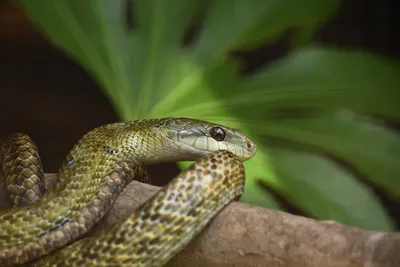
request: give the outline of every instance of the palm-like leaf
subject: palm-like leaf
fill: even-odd
[[[368,180],[384,190],[394,199],[399,199],[400,194],[398,177],[400,172],[396,159],[400,158],[400,140],[398,135],[366,117],[357,116],[352,113],[394,118],[400,110],[395,100],[399,98],[400,70],[397,65],[370,54],[318,47],[299,49],[250,76],[242,77],[237,74],[239,64],[227,56],[227,52],[233,49],[249,47],[274,40],[290,27],[296,27],[300,35],[295,42],[304,44],[318,27],[332,15],[338,4],[337,0],[308,0],[300,2],[291,0],[252,1],[230,0],[207,1],[163,0],[131,1],[131,8],[122,0],[36,0],[20,0],[22,7],[50,40],[83,66],[97,81],[114,106],[122,120],[153,117],[182,116],[206,119],[242,129],[258,142],[260,148],[257,156],[246,164],[248,175],[245,194],[241,200],[266,207],[279,208],[277,202],[258,184],[259,179],[316,218],[335,219],[345,223],[365,228],[385,230],[393,229],[392,223],[379,201],[368,186],[355,179],[352,173],[324,156],[328,153],[349,163]],[[203,16],[202,26],[198,35],[190,46],[182,47],[182,38],[193,17]],[[294,117],[276,116],[276,110],[295,108],[314,111],[312,116]],[[277,138],[306,146],[306,151],[295,151],[276,147],[270,138]],[[134,20],[132,29],[127,26],[126,8],[132,12]]]

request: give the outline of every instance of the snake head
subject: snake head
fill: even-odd
[[[256,152],[256,144],[248,138],[240,130],[230,128],[225,126],[204,121],[182,118],[174,118],[164,121],[162,128],[165,130],[166,135],[175,145],[186,160],[196,160],[201,157],[216,151],[225,150],[232,152],[243,161],[244,161],[252,157]]]

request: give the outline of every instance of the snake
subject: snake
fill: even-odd
[[[0,211],[0,266],[123,266],[152,267],[163,266],[205,228],[218,212],[231,202],[238,200],[244,192],[245,170],[243,163],[256,153],[256,144],[239,130],[206,121],[180,117],[172,118],[148,119],[118,122],[97,127],[84,135],[73,147],[62,163],[52,190],[47,190],[44,181],[43,167],[36,144],[28,135],[19,133],[9,135],[0,141],[0,167],[8,197],[13,207]],[[192,165],[180,173],[128,216],[108,229],[92,235],[86,235],[108,212],[118,196],[132,180],[149,183],[146,166],[156,162],[195,161]]]

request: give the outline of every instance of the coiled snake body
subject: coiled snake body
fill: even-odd
[[[244,186],[244,168],[242,162],[252,157],[257,150],[254,143],[237,130],[203,121],[181,118],[167,118],[116,123],[99,127],[86,134],[73,148],[64,161],[58,173],[55,189],[45,194],[42,166],[33,141],[24,134],[14,134],[0,142],[0,163],[10,199],[18,209],[0,211],[0,266],[8,266],[16,264],[28,264],[40,266],[162,266],[204,228],[214,215],[228,203],[242,194]],[[197,160],[197,162],[180,174],[154,196],[140,207],[130,216],[107,231],[90,237],[80,238],[86,233],[103,217],[123,188],[134,179],[146,182],[147,175],[144,165],[152,163],[181,160]]]

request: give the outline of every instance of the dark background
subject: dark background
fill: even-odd
[[[14,132],[23,132],[29,134],[35,141],[41,153],[46,172],[56,172],[61,162],[73,145],[83,134],[97,126],[113,122],[118,120],[109,102],[92,79],[76,64],[55,48],[38,32],[21,11],[8,0],[0,0],[0,136]],[[372,1],[362,0],[344,0],[338,13],[317,35],[317,42],[327,45],[353,49],[359,49],[376,53],[388,58],[397,60],[400,54],[399,19],[394,0],[376,0]],[[258,66],[280,57],[287,52],[288,45],[287,36],[276,44],[258,48],[252,51],[238,53],[246,62],[245,68],[250,71]],[[179,171],[175,164],[162,164],[151,168],[150,174],[158,185],[167,181],[154,179],[156,177],[171,178]],[[387,209],[400,220],[400,209],[398,204],[384,199]]]

